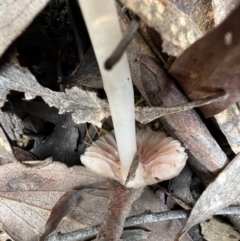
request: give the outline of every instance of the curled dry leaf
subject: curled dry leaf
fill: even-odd
[[[170,73],[179,81],[185,92],[190,99],[195,100],[201,99],[223,89],[225,92],[229,93],[229,98],[220,102],[211,104],[207,106],[201,107],[201,109],[206,117],[214,115],[222,111],[234,103],[240,100],[240,84],[239,80],[240,76],[238,69],[240,58],[240,38],[239,25],[238,25],[240,17],[240,7],[238,7],[222,24],[188,48],[173,64],[170,69]]]
[[[101,126],[101,120],[110,115],[108,104],[104,101],[98,98],[94,92],[88,92],[78,88],[74,87],[71,89],[67,89],[65,93],[61,92],[54,92],[47,88],[42,87],[31,73],[26,68],[20,67],[16,59],[12,59],[10,62],[6,62],[0,69],[0,89],[2,92],[0,99],[0,106],[2,106],[6,100],[6,96],[10,90],[15,90],[20,92],[24,92],[26,99],[32,99],[40,95],[43,99],[50,107],[53,106],[59,109],[59,115],[68,112],[72,112],[73,120],[77,123],[83,123],[87,122],[92,123],[98,126]]]
[[[163,41],[163,52],[166,52],[168,55],[177,56],[183,52],[186,48],[197,40],[202,35],[196,24],[185,14],[175,6],[175,4],[170,1],[166,0],[159,1],[151,0],[122,0],[120,1],[129,8],[136,14],[149,26],[154,28],[160,34]]]
[[[81,190],[72,190],[68,192],[65,193],[57,202],[54,206],[51,211],[51,213],[46,223],[45,227],[45,231],[41,236],[39,240],[40,241],[44,241],[46,237],[54,231],[57,227],[62,219],[69,214],[78,203],[85,193],[86,193],[90,192],[94,190],[93,188],[84,188]]]
[[[192,227],[197,224],[205,220],[210,218],[212,216],[217,212],[233,203],[240,194],[240,189],[239,185],[240,179],[239,173],[240,165],[240,154],[238,154],[218,176],[205,190],[196,203],[192,210],[188,220],[184,228],[181,232],[181,235],[188,231]]]
[[[211,241],[215,240],[222,241],[230,240],[232,241],[236,241],[240,240],[240,234],[231,226],[227,224],[222,222],[215,218],[213,218],[208,221],[210,222],[204,222],[200,224],[203,236],[206,241]]]
[[[175,140],[171,137],[167,137],[164,132],[155,132],[149,129],[137,130],[137,150],[140,155],[140,162],[136,170],[135,178],[127,182],[126,186],[130,188],[138,188],[157,183],[157,182],[170,179],[178,175],[185,165],[187,159],[187,155],[184,151],[184,149],[179,141]],[[102,176],[119,181],[120,183],[125,184],[125,180],[122,176],[121,171],[121,165],[116,142],[115,137],[113,133],[110,133],[101,137],[89,147],[88,147],[85,152],[81,157],[82,163],[90,170]]]
[[[28,1],[30,0],[16,1],[7,0],[2,2],[0,10],[0,27],[1,31],[0,40],[0,57],[7,48],[24,30],[32,21],[37,14],[45,7],[49,0],[38,0]]]

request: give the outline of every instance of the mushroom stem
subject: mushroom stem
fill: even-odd
[[[84,17],[94,50],[96,56],[103,81],[105,91],[107,95],[112,117],[121,165],[122,178],[126,178],[134,156],[137,150],[136,145],[135,120],[134,105],[134,98],[133,89],[129,67],[126,54],[124,54],[119,62],[110,70],[105,69],[104,64],[107,59],[112,53],[122,38],[122,35],[119,23],[115,2],[114,0],[78,0]]]

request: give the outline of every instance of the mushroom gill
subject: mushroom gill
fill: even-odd
[[[155,132],[149,129],[142,129],[137,131],[137,149],[140,156],[140,162],[136,172],[135,178],[132,181],[128,182],[126,186],[130,188],[136,188],[143,187],[147,185],[151,185],[161,181],[170,179],[178,175],[186,164],[187,155],[184,151],[184,149],[179,141],[167,136],[164,132]],[[116,180],[124,185],[125,181],[121,173],[121,165],[114,133],[112,132],[101,137],[86,149],[85,153],[81,157],[82,163],[90,170],[104,177]]]

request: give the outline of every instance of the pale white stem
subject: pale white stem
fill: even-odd
[[[121,39],[122,35],[119,23],[115,2],[114,0],[78,0],[85,20],[100,70],[103,81],[104,87],[109,103],[116,137],[120,159],[123,178],[125,179],[133,159],[136,149],[135,117],[134,110],[134,100],[133,89],[129,67],[126,55],[125,53],[119,62],[110,70],[107,70],[103,67],[106,60],[111,54]]]

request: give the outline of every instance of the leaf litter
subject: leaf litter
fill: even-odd
[[[19,163],[13,153],[12,148],[5,136],[4,132],[0,132],[1,148],[1,210],[1,222],[5,230],[16,240],[31,240],[44,233],[44,224],[49,216],[52,207],[53,213],[49,220],[55,220],[52,230],[57,226],[56,231],[69,232],[102,223],[107,223],[106,212],[111,214],[111,206],[106,207],[111,193],[100,188],[106,187],[112,189],[112,183],[87,172],[85,168],[78,166],[68,168],[63,164],[56,162],[43,166],[39,169],[30,169]],[[228,163],[228,159],[211,135],[196,112],[184,110],[188,106],[195,107],[196,103],[178,104],[186,102],[186,98],[181,93],[169,77],[160,73],[164,70],[159,66],[141,56],[142,53],[155,57],[142,37],[144,35],[141,28],[141,35],[134,36],[128,51],[129,55],[131,70],[136,77],[133,81],[150,106],[159,106],[157,110],[153,107],[141,108],[141,110],[151,110],[154,116],[151,120],[159,121],[159,107],[164,110],[162,114],[169,114],[160,118],[170,134],[179,138],[192,154],[190,157],[193,169],[197,172],[207,172],[211,174],[210,184],[202,194],[193,209],[185,228],[189,228],[192,218],[197,223],[213,215],[221,209],[232,203],[237,191],[235,180],[226,178],[226,173],[234,179],[237,171],[236,167],[229,168],[237,162],[238,156],[221,172],[222,168]],[[96,93],[87,91],[93,87],[102,88],[101,81],[92,53],[86,56],[85,65],[89,60],[92,64],[94,82],[86,80],[91,78],[86,67],[81,63],[80,68],[71,76],[61,76],[64,71],[64,52],[60,51],[62,64],[58,64],[57,76],[64,81],[59,85],[71,85],[72,89],[64,88],[65,92],[58,92],[42,86],[30,71],[26,67],[21,67],[16,58],[12,57],[10,61],[4,57],[1,65],[0,76],[0,86],[2,113],[6,114],[6,100],[14,106],[14,90],[25,94],[25,102],[34,103],[30,100],[40,97],[49,105],[59,109],[59,114],[71,116],[76,123],[83,123],[82,128],[77,127],[78,132],[83,134],[74,136],[73,141],[76,145],[78,150],[84,147],[77,146],[84,140],[90,141],[91,138],[83,138],[89,131],[83,131],[83,128],[87,128],[86,121],[101,127],[104,123],[103,119],[110,115],[107,103],[98,97]],[[202,36],[197,25],[190,19],[192,18],[199,23],[192,10],[187,13],[183,13],[187,9],[168,1],[155,2],[151,1],[133,1],[123,1],[137,13],[148,24],[160,32],[163,43],[163,50],[170,55],[176,56],[187,53],[186,48]],[[176,220],[163,223],[156,219],[158,223],[144,226],[149,228],[153,233],[146,233],[140,228],[127,235],[139,234],[138,240],[146,236],[148,240],[155,240],[160,237],[165,240],[173,240],[181,226]],[[150,189],[146,189],[143,194],[132,206],[131,215],[142,213],[148,209],[154,212],[166,210],[165,204],[160,202]],[[15,118],[15,122],[3,126],[3,129],[11,140],[18,140],[22,133],[26,132],[26,127],[15,128],[14,123],[20,123],[21,119],[15,113],[8,110],[9,115],[1,119],[1,124]],[[56,29],[57,25],[54,19],[54,14],[58,14],[63,5],[51,1],[51,16],[50,25]],[[195,136],[188,136],[192,128],[196,134],[202,129],[202,138],[193,146],[189,140]],[[83,187],[88,187],[92,186],[99,189],[82,196],[81,191],[72,189]],[[177,193],[180,197],[181,190],[190,192],[188,185],[181,185]],[[120,13],[123,28],[127,27],[126,15]],[[186,119],[193,120],[182,129],[178,129],[180,123],[184,123]],[[58,217],[55,213],[60,213],[61,205],[66,205],[66,212]],[[52,123],[60,127],[63,123],[55,116]],[[223,90],[221,88],[208,91],[211,96]],[[147,114],[139,111],[137,113],[143,115],[138,119],[143,122]],[[116,234],[105,224],[104,232]],[[26,57],[21,51],[20,58],[21,66]],[[69,131],[62,135],[62,141],[67,140]],[[56,140],[48,138],[45,147]],[[81,52],[78,45],[78,55],[84,56],[86,51]],[[149,16],[149,6],[156,6]],[[112,206],[120,204],[117,196]],[[33,70],[42,71],[43,66],[39,66]],[[230,187],[229,191],[224,189],[223,184]],[[190,236],[185,236],[183,240],[191,240]],[[122,208],[132,204],[127,201]],[[184,211],[179,217],[187,217]],[[202,104],[206,95],[199,99]],[[213,177],[219,173],[218,177],[213,182]],[[9,45],[12,41],[10,38],[5,46]],[[211,206],[212,200],[216,200],[215,205]],[[234,136],[239,132],[236,126]],[[160,22],[158,26],[153,16]],[[172,114],[178,111],[184,111],[183,113]],[[170,81],[169,86],[163,81]],[[177,108],[167,109],[172,106],[177,106]],[[231,114],[236,118],[236,111]],[[202,127],[196,131],[195,126]],[[59,132],[59,127],[57,132],[53,132],[52,136]],[[237,145],[234,151],[238,154]],[[29,24],[29,19],[23,25]],[[215,161],[212,153],[216,154]],[[137,222],[141,218],[136,216]],[[167,219],[172,215],[167,214]],[[13,219],[16,225],[12,225]],[[204,177],[201,182],[205,183]],[[77,43],[82,40],[78,38]],[[69,150],[73,152],[75,148]],[[113,226],[117,224],[113,222]]]
[[[101,120],[110,115],[109,109],[107,104],[104,100],[100,100],[95,93],[85,91],[74,86],[72,89],[66,89],[66,93],[58,92],[54,92],[47,88],[42,87],[36,80],[34,76],[25,68],[20,67],[18,62],[17,62],[16,58],[12,58],[9,62],[1,66],[0,71],[0,88],[2,93],[1,98],[1,107],[4,103],[6,101],[6,97],[10,90],[13,90],[25,93],[25,99],[32,99],[38,96],[42,97],[45,102],[51,107],[53,106],[59,109],[59,114],[61,114],[69,112],[73,112],[72,116],[74,121],[77,123],[82,123],[89,122],[101,127]]]

